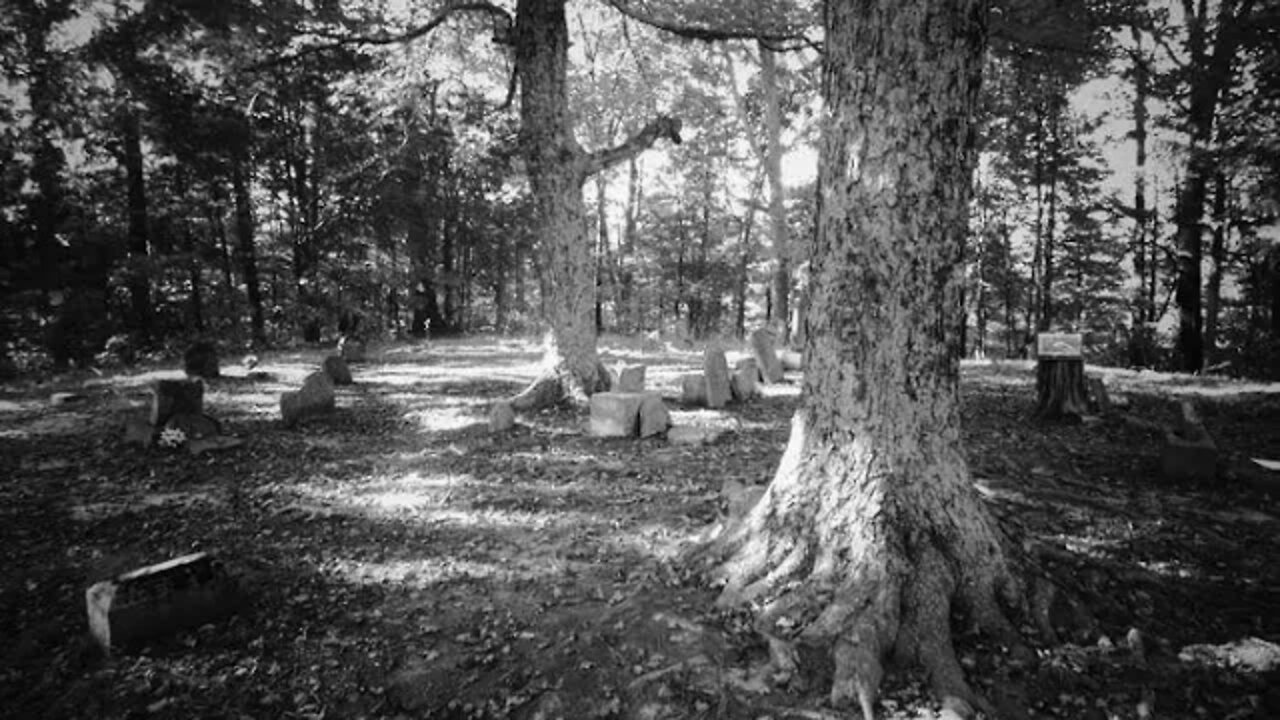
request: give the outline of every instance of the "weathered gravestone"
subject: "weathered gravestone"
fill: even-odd
[[[515,414],[513,406],[508,401],[497,401],[490,409],[488,419],[490,431],[495,433],[504,432],[513,428],[515,424]]]
[[[704,405],[707,400],[707,385],[705,377],[701,374],[686,374],[681,377],[681,402],[687,405]]]
[[[184,370],[189,377],[211,378],[217,378],[220,374],[218,353],[215,345],[208,341],[199,341],[189,346],[184,355]]]
[[[750,339],[753,355],[757,362],[763,380],[768,383],[780,383],[784,377],[782,365],[776,353],[773,335],[768,330],[761,328],[752,332]]]
[[[646,366],[642,365],[627,365],[619,368],[616,384],[612,389],[617,392],[643,392],[644,390],[646,371]]]
[[[706,405],[711,408],[720,408],[725,406],[732,398],[729,370],[723,349],[715,346],[709,346],[704,353],[704,375],[706,382]]]
[[[783,350],[778,353],[780,363],[784,371],[799,371],[803,370],[803,356],[799,351],[789,350]]]
[[[160,380],[151,387],[152,397],[150,423],[154,428],[162,428],[171,416],[182,414],[203,415],[203,398],[204,384],[198,380]]]
[[[322,365],[322,369],[329,377],[335,385],[349,385],[353,384],[353,379],[347,363],[341,355],[330,355],[325,358]]]
[[[1194,405],[1189,401],[1183,400],[1179,406],[1181,414],[1180,428],[1166,432],[1166,442],[1161,455],[1161,474],[1167,479],[1178,481],[1209,482],[1217,479],[1219,454],[1216,444],[1205,428]]]
[[[333,382],[324,371],[316,371],[307,376],[301,388],[297,391],[285,392],[281,394],[280,403],[282,419],[285,427],[293,427],[304,418],[332,412],[336,406]]]
[[[759,370],[755,358],[743,358],[736,363],[731,380],[731,391],[734,399],[739,402],[744,402],[756,396],[758,391],[757,385],[759,378]]]
[[[138,645],[187,629],[195,628],[235,613],[243,601],[243,594],[235,581],[206,553],[196,553],[125,573],[112,580],[97,583],[86,590],[87,615],[91,633],[105,650]]]
[[[590,411],[588,429],[588,434],[598,437],[630,437],[638,434],[639,412],[643,397],[640,393],[601,392],[593,394],[590,398]]]

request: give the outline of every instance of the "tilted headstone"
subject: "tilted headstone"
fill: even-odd
[[[715,346],[709,346],[704,353],[704,375],[706,379],[706,405],[711,408],[722,408],[732,399],[729,370],[723,349]]]
[[[86,590],[86,607],[91,633],[104,649],[138,645],[186,629],[195,628],[234,613],[244,598],[236,582],[206,553],[196,553],[125,573],[112,580],[96,583]]]
[[[624,366],[619,369],[617,381],[613,390],[617,392],[643,392],[645,383],[646,366],[642,365],[629,365]]]
[[[515,423],[515,414],[513,406],[508,401],[497,401],[490,409],[488,419],[490,431],[495,433],[504,432],[514,427]]]
[[[639,434],[641,438],[647,438],[665,433],[670,426],[670,415],[661,397],[656,393],[644,393],[639,410]]]
[[[203,398],[204,384],[198,380],[160,380],[152,386],[152,398],[150,424],[156,428],[162,428],[171,416],[178,414],[203,414]]]
[[[777,383],[783,380],[783,369],[776,352],[772,333],[765,329],[758,329],[752,332],[750,338],[753,354],[758,364],[763,380],[768,383]]]
[[[219,361],[216,347],[212,342],[200,341],[189,346],[184,355],[184,370],[189,377],[216,378],[220,376]]]
[[[347,363],[341,355],[330,355],[324,359],[322,367],[323,371],[328,375],[335,385],[349,385],[353,384],[353,379]]]
[[[598,437],[631,437],[636,435],[638,431],[640,408],[645,395],[637,393],[602,392],[593,394],[590,399],[590,413],[588,427],[588,434]]]
[[[687,374],[681,377],[681,399],[684,404],[691,405],[704,405],[707,400],[707,384],[705,378],[702,374]]]
[[[759,371],[755,358],[745,358],[736,362],[731,381],[731,389],[734,400],[744,402],[756,396],[758,392],[757,384],[759,379]]]
[[[292,427],[304,418],[328,413],[333,411],[336,405],[333,382],[324,371],[316,371],[307,376],[300,390],[281,393],[280,403],[282,419],[285,427]]]

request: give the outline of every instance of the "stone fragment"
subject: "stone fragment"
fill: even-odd
[[[752,332],[750,339],[753,353],[761,372],[762,379],[767,383],[777,383],[783,381],[783,369],[776,352],[772,333],[762,328]]]
[[[508,401],[497,401],[490,409],[488,419],[490,431],[496,433],[505,432],[513,428],[515,424],[515,414],[513,406]]]
[[[687,374],[681,377],[681,402],[687,405],[704,405],[707,401],[707,386],[705,378],[702,374]]]
[[[655,393],[644,393],[639,410],[639,434],[642,439],[665,433],[671,424],[669,412],[660,396]]]
[[[759,368],[754,358],[744,358],[736,363],[731,379],[731,392],[735,401],[744,402],[756,396],[758,392]]]
[[[637,393],[601,392],[593,394],[590,399],[590,414],[587,433],[596,437],[633,437],[638,433],[639,412],[645,395]]]
[[[731,384],[727,363],[723,349],[716,346],[709,346],[704,353],[704,376],[706,380],[706,405],[711,408],[722,408],[732,399]]]
[[[193,455],[199,455],[205,452],[219,450],[234,448],[244,444],[242,439],[228,436],[219,435],[214,436],[189,440],[187,444],[188,451]]]
[[[170,635],[184,629],[195,628],[234,613],[244,598],[235,581],[206,553],[195,553],[129,572],[91,586],[86,590],[86,603],[89,626],[93,636],[105,650],[138,645]]]
[[[189,377],[211,378],[217,378],[220,374],[218,353],[215,345],[208,341],[198,341],[189,346],[184,355],[184,370]]]
[[[207,415],[191,413],[178,413],[171,416],[164,425],[164,429],[175,429],[181,431],[189,441],[217,436],[220,432],[220,425],[217,420]]]
[[[667,441],[674,445],[702,445],[714,442],[724,434],[725,430],[718,428],[699,426],[672,426],[667,432]]]
[[[316,371],[307,376],[300,390],[282,393],[280,401],[282,419],[285,427],[293,427],[304,418],[328,413],[333,411],[336,405],[333,382],[324,371]]]
[[[778,353],[779,361],[784,371],[801,371],[803,368],[803,357],[800,352],[792,350],[783,350]]]
[[[646,366],[642,365],[629,365],[624,366],[619,369],[617,381],[613,390],[617,392],[643,392],[645,383]]]
[[[174,414],[203,414],[203,398],[204,384],[199,380],[160,380],[152,386],[152,400],[150,422],[154,427],[161,428]]]
[[[50,395],[50,404],[55,407],[79,404],[88,400],[88,396],[84,394],[71,392],[55,392]]]
[[[349,385],[353,384],[353,379],[347,363],[341,355],[330,355],[324,359],[322,367],[325,373],[328,375],[335,385]]]

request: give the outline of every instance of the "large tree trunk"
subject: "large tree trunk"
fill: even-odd
[[[1001,544],[999,529],[973,490],[959,435],[957,339],[962,248],[974,155],[973,125],[984,41],[983,3],[976,0],[861,0],[827,5],[824,83],[827,117],[821,148],[819,230],[812,254],[812,290],[803,392],[786,451],[770,487],[740,521],[730,523],[714,544],[725,604],[750,601],[761,610],[756,627],[767,636],[778,672],[794,671],[808,648],[830,653],[835,663],[831,699],[839,705],[857,699],[868,719],[888,658],[923,666],[935,690],[957,713],[984,704],[969,688],[951,645],[951,608],[966,610],[969,621],[1011,645],[1019,641],[1000,604],[1020,597],[1021,584]]]
[[[593,311],[594,271],[582,192],[586,178],[597,172],[633,157],[664,136],[678,143],[679,122],[660,116],[621,145],[587,154],[574,138],[567,93],[567,51],[569,42],[564,0],[518,0],[514,40],[517,73],[521,88],[521,148],[530,183],[534,234],[544,259],[545,306],[550,322],[542,374],[511,401],[516,409],[523,410],[564,400],[580,401],[608,384],[608,376],[597,357]]]

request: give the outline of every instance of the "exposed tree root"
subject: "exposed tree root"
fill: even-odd
[[[756,628],[769,643],[772,676],[789,681],[805,676],[804,658],[826,653],[831,674],[830,699],[834,707],[858,706],[866,720],[873,720],[875,704],[887,664],[921,669],[949,717],[968,718],[980,711],[991,717],[1023,717],[1021,709],[997,708],[970,687],[953,645],[953,608],[964,621],[963,630],[985,634],[1024,662],[1032,656],[1010,616],[1032,622],[1047,641],[1056,638],[1049,612],[1061,596],[1024,559],[1006,551],[1001,534],[974,493],[962,491],[964,485],[943,477],[920,498],[893,497],[897,487],[869,478],[841,497],[814,493],[815,484],[789,481],[785,474],[798,443],[794,438],[773,484],[741,519],[730,517],[719,537],[703,549],[716,565],[714,576],[724,583],[720,604],[730,606],[746,603],[756,609]]]
[[[543,371],[524,389],[509,400],[514,410],[521,412],[533,411],[565,404],[581,407],[586,405],[590,394],[609,388],[611,377],[606,367],[598,361],[594,365],[595,371],[593,376],[586,380],[580,378],[570,371],[564,363],[555,363]]]

